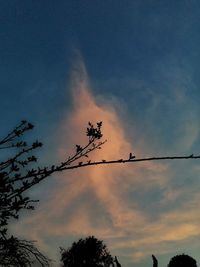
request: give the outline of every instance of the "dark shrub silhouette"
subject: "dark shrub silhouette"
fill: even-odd
[[[114,259],[110,254],[105,244],[103,244],[103,241],[99,240],[93,236],[88,237],[84,239],[80,239],[78,242],[74,242],[71,247],[67,250],[65,250],[61,248],[61,260],[63,263],[62,267],[109,267],[120,266],[119,263],[116,258]],[[115,265],[116,260],[118,265]]]
[[[173,257],[170,261],[168,265],[168,267],[197,267],[196,260],[190,256],[183,254],[181,255],[177,255]]]
[[[170,263],[169,261],[168,267],[197,267],[196,260],[194,259],[190,256],[183,254],[181,255],[177,255],[171,258]],[[157,258],[153,255],[152,254],[153,263],[153,267],[158,267],[158,262]]]

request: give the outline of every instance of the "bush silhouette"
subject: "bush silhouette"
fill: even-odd
[[[196,260],[192,258],[192,257],[188,255],[183,254],[181,255],[177,255],[171,258],[170,263],[169,261],[168,267],[197,267]],[[153,255],[152,254],[153,266],[154,267],[158,267],[158,262],[157,258]]]
[[[177,255],[172,258],[171,259],[168,265],[168,267],[197,267],[196,260],[190,256],[188,255],[183,254],[181,255]]]

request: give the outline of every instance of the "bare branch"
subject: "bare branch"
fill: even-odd
[[[190,156],[168,156],[154,157],[140,158],[128,159],[110,160],[106,160],[90,162],[83,163],[81,166],[78,164],[72,166],[64,167],[60,170],[59,171],[67,170],[72,169],[80,168],[85,167],[97,165],[114,164],[128,163],[132,163],[148,161],[168,160],[181,160],[196,159],[200,159],[200,156],[188,155]]]

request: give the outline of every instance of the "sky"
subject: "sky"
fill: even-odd
[[[0,0],[0,59],[1,133],[2,137],[21,120],[25,119],[33,123],[35,127],[29,138],[41,140],[45,145],[38,154],[40,164],[50,164],[61,161],[73,153],[76,143],[83,144],[87,142],[85,131],[88,121],[94,122],[103,121],[103,136],[107,141],[102,148],[91,155],[91,160],[128,158],[130,151],[138,158],[143,157],[199,154],[200,148],[200,92],[199,88],[200,82],[200,2],[196,0],[178,0],[174,1],[154,0],[64,0],[57,1],[51,0],[36,1],[30,0]],[[68,171],[52,176],[30,190],[29,194],[40,201],[33,212],[23,213],[20,219],[12,223],[9,230],[25,239],[36,240],[39,248],[49,257],[54,259],[53,267],[59,266],[59,247],[68,248],[73,242],[92,234],[106,243],[112,255],[116,255],[123,267],[137,266],[141,267],[152,266],[151,255],[156,255],[161,266],[166,266],[172,256],[184,253],[192,255],[200,265],[199,251],[200,247],[200,167],[198,159],[183,161],[165,161],[90,167]]]

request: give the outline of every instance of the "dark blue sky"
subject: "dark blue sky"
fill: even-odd
[[[44,143],[52,144],[51,152],[56,145],[59,128],[67,116],[71,113],[74,102],[72,98],[71,73],[78,50],[88,73],[92,93],[98,105],[105,104],[115,109],[119,120],[121,119],[126,138],[133,144],[142,145],[141,151],[148,144],[147,152],[156,154],[173,153],[198,153],[200,149],[199,135],[200,131],[200,125],[199,121],[200,111],[199,105],[200,99],[200,3],[196,0],[178,0],[174,1],[154,0],[105,0],[62,0],[58,1],[48,0],[39,1],[23,0],[0,0],[0,89],[1,101],[0,110],[1,114],[2,134],[23,118],[29,120],[37,126],[35,134],[40,137]],[[185,182],[181,186],[185,189],[180,193],[177,188],[181,185],[173,180],[172,176],[182,177],[178,167],[174,164],[168,173],[168,177],[170,185],[162,187],[156,185],[149,194],[145,191],[135,193],[135,199],[143,213],[148,214],[146,206],[152,200],[151,204],[156,206],[159,211],[157,215],[162,226],[163,218],[162,209],[167,212],[174,209],[167,201],[164,208],[159,205],[163,195],[168,196],[168,189],[175,187],[171,193],[182,211],[182,203],[188,185],[187,178],[191,178],[190,185],[195,184],[189,190],[188,196],[200,186],[196,183],[197,167],[193,166],[191,173],[185,164]],[[163,263],[170,254],[166,243],[171,242],[183,248],[194,238],[193,243],[199,245],[196,239],[199,234],[195,235],[192,230],[187,236],[185,242],[179,244],[181,233],[174,242],[173,235],[169,234],[166,239],[157,241],[162,243],[158,254],[163,256]],[[132,251],[134,245],[127,248],[127,259],[122,257],[125,266],[131,266],[131,262],[141,258],[140,266],[148,263],[149,255],[141,256],[140,251],[132,256],[128,251]],[[200,224],[200,219],[195,217],[193,225]],[[112,238],[108,239],[112,247]],[[82,96],[77,94],[78,101]],[[47,158],[51,158],[50,151]],[[121,255],[124,248],[122,244]],[[71,135],[71,131],[65,133]],[[150,217],[154,216],[153,211]]]
[[[173,68],[184,69],[192,76],[194,85],[198,88],[199,78],[199,71],[198,64],[200,55],[199,48],[200,41],[199,36],[199,26],[200,8],[197,1],[78,1],[32,1],[9,1],[1,1],[0,17],[1,21],[0,31],[1,37],[0,51],[1,67],[1,89],[5,100],[3,106],[9,118],[13,118],[12,108],[18,109],[18,118],[30,106],[34,109],[34,104],[37,100],[39,106],[44,108],[44,112],[49,113],[48,107],[54,109],[63,104],[62,98],[66,91],[67,76],[70,66],[73,48],[80,49],[92,80],[98,93],[102,90],[101,84],[107,84],[106,90],[110,92],[114,91],[119,97],[126,99],[130,90],[134,91],[134,87],[127,88],[122,84],[127,80],[132,79],[142,81],[156,90],[165,90],[168,82],[165,76],[165,72],[169,67]],[[31,92],[37,88],[41,93],[30,97]],[[21,107],[16,108],[17,102],[21,102]],[[52,99],[57,100],[52,103]],[[112,82],[111,86],[108,81]]]

